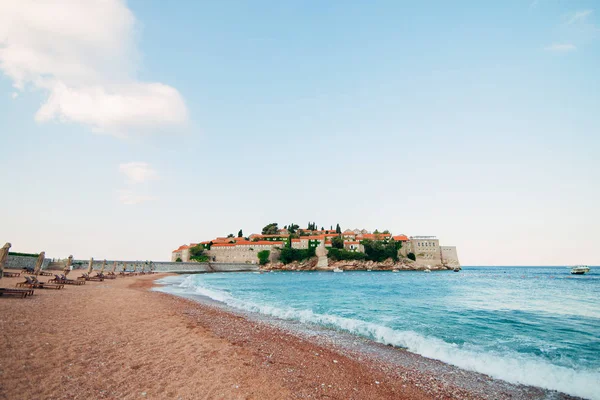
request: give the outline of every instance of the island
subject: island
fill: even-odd
[[[432,270],[459,270],[460,266],[455,246],[441,246],[436,236],[408,236],[404,234],[393,235],[389,230],[371,232],[364,229],[347,229],[342,231],[339,224],[329,229],[317,228],[317,224],[310,222],[304,230],[296,224],[286,225],[280,229],[278,223],[267,224],[260,234],[243,235],[243,229],[236,235],[232,234],[206,241],[181,245],[171,253],[171,261],[176,262],[234,263],[245,264],[258,264],[261,270],[292,270],[296,271],[309,270]],[[325,251],[317,257],[317,248],[321,248]]]

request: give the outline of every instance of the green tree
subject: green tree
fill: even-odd
[[[407,258],[408,258],[413,261],[416,261],[416,257],[414,253],[411,252],[407,254]]]
[[[328,254],[328,258],[329,258],[335,261],[346,260],[365,260],[366,256],[364,253],[335,248],[330,248]]]
[[[310,258],[315,256],[315,248],[303,249],[296,249],[287,247],[281,248],[280,261],[285,264],[288,264],[294,261],[302,261]]]
[[[237,236],[238,238],[242,238],[243,237],[243,233],[242,229],[240,229]]]
[[[232,238],[235,236],[231,233],[229,234],[228,234],[227,238]]]
[[[376,230],[372,233],[377,234],[381,233],[377,230],[379,229],[374,229]]]
[[[388,242],[368,240],[364,240],[360,243],[362,243],[364,247],[367,260],[378,262],[382,262],[389,258],[395,261],[399,260],[398,259],[398,250],[401,243],[392,240]]]
[[[270,253],[270,251],[268,250],[263,250],[259,252],[258,251],[257,255],[259,259],[259,264],[262,265],[268,264],[267,263],[269,259]]]
[[[336,226],[336,233],[341,234],[342,232],[341,228],[339,224],[339,222]]]
[[[277,234],[278,230],[278,223],[271,223],[262,228],[262,234],[264,235],[273,235]]]
[[[176,262],[182,262],[182,260],[179,256],[175,261]]]
[[[289,225],[288,225],[287,229],[290,234],[295,234],[299,228],[299,225],[293,223]]]
[[[389,230],[385,230],[381,233],[386,234],[390,234],[390,231]]]
[[[204,252],[204,247],[200,244],[199,244],[191,248],[190,249],[190,260],[196,261],[199,262],[206,262],[208,261],[208,257]]]
[[[340,236],[336,236],[331,239],[332,245],[333,248],[342,249],[344,248],[344,242],[342,237]]]

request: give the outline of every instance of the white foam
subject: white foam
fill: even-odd
[[[299,310],[291,308],[282,308],[235,299],[229,292],[200,286],[189,276],[178,286],[187,288],[196,293],[239,309],[290,320],[295,320],[332,327],[369,338],[381,343],[405,348],[414,353],[454,365],[464,369],[478,372],[513,383],[535,386],[595,400],[600,400],[600,375],[599,371],[579,370],[555,365],[533,355],[526,355],[514,352],[503,354],[497,354],[446,342],[438,338],[424,336],[412,331],[398,331],[391,328],[364,321],[324,314],[317,314],[309,310]]]

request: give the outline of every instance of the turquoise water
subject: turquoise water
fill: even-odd
[[[382,343],[405,347],[409,351],[511,382],[538,386],[592,399],[600,399],[600,268],[592,268],[591,273],[581,276],[571,275],[566,267],[514,267],[498,268],[469,267],[460,272],[346,272],[342,273],[320,272],[222,273],[169,277],[164,280],[166,290],[175,293],[200,294],[243,310],[323,325],[366,337]]]

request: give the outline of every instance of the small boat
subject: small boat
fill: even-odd
[[[588,266],[584,265],[578,265],[571,268],[571,274],[583,275],[584,274],[590,271],[590,269]]]
[[[461,270],[460,267],[456,267],[452,270],[455,272],[459,272]]]
[[[424,270],[425,273],[430,273],[431,271],[431,270],[427,268],[427,269]]]
[[[400,272],[396,269],[393,269],[392,271],[393,273],[397,273]]]
[[[368,272],[371,272],[373,270],[371,269],[367,269]]]
[[[344,272],[342,269],[336,268],[332,270],[334,271],[332,272],[337,272],[335,273],[340,272]]]

